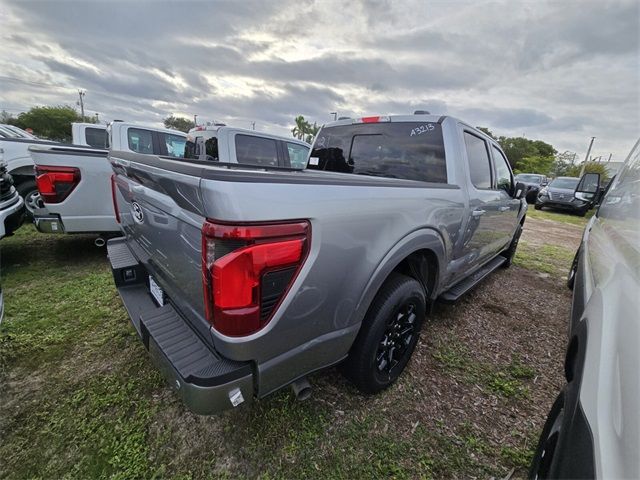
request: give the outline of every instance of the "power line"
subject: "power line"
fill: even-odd
[[[35,82],[15,77],[6,76],[4,75],[0,75],[0,80],[5,80],[27,84],[47,88],[53,88],[51,87],[57,88],[70,89],[73,87],[68,87],[56,84],[47,84],[39,82]]]

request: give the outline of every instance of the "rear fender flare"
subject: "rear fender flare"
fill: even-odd
[[[375,296],[391,272],[406,258],[413,253],[422,250],[431,250],[436,256],[438,263],[438,274],[434,284],[438,285],[440,276],[446,269],[445,261],[446,257],[446,251],[445,244],[439,232],[434,229],[420,229],[409,234],[399,241],[385,256],[378,265],[364,289],[356,308],[356,323],[361,323]],[[428,299],[433,300],[437,297],[438,287],[427,293]]]

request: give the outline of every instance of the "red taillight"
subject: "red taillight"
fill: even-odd
[[[40,194],[45,203],[59,203],[68,197],[68,196],[79,183],[81,178],[80,171],[77,167],[42,166],[38,165],[35,169],[36,177],[36,184]]]
[[[390,122],[390,117],[386,116],[371,116],[367,117],[363,117],[355,119],[352,123],[371,123]]]
[[[116,177],[115,173],[111,175],[111,187],[112,199],[116,221],[120,224],[121,222],[117,203],[116,190]]]
[[[310,238],[310,224],[306,221],[278,224],[231,225],[206,221],[203,226],[202,248],[203,287],[206,318],[216,330],[227,336],[244,336],[256,332],[268,323],[296,277],[306,257]]]

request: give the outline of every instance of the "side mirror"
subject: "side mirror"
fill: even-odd
[[[547,180],[543,180],[540,185],[542,187],[546,187],[548,185],[548,181]]]
[[[519,199],[524,198],[527,192],[527,188],[525,184],[521,182],[517,182],[515,185],[515,190],[513,196],[515,199]]]
[[[594,200],[600,188],[600,173],[585,173],[580,180],[576,189],[574,193],[575,198],[581,200],[590,202]]]

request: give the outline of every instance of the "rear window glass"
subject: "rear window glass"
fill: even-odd
[[[312,150],[307,168],[338,172],[440,183],[447,183],[446,160],[441,125],[433,122],[391,122],[389,123],[360,124],[330,127],[322,129],[317,137]]]
[[[291,168],[296,168],[303,169],[306,167],[309,148],[303,145],[287,142],[286,142],[290,163]]]
[[[90,146],[96,148],[104,149],[109,147],[108,139],[108,135],[106,129],[102,129],[87,127],[85,130],[85,135],[86,143]]]
[[[186,138],[182,136],[172,134],[164,133],[159,133],[160,141],[164,141],[167,151],[167,155],[173,157],[180,158],[184,158],[185,150]]]
[[[127,133],[128,137],[128,146],[131,151],[144,154],[153,154],[153,138],[152,131],[146,130],[145,129],[129,128]]]
[[[263,166],[277,166],[278,164],[276,141],[272,139],[259,137],[250,135],[236,135],[235,140],[237,162],[241,164],[245,164]]]

